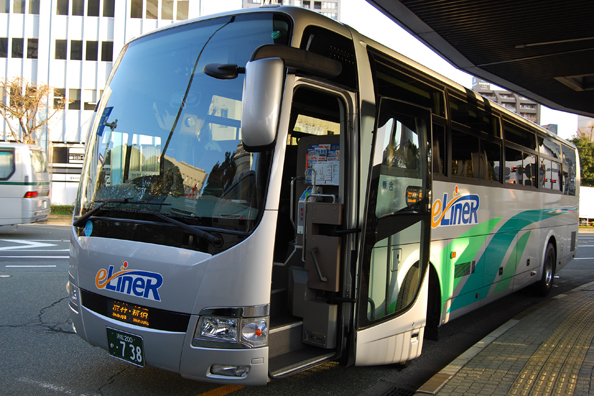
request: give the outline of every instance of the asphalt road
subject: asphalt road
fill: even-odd
[[[0,394],[6,395],[223,395],[231,393],[238,396],[253,395],[381,395],[396,387],[403,390],[414,390],[469,347],[513,316],[543,301],[526,291],[520,291],[491,304],[485,309],[471,313],[440,328],[439,341],[425,341],[422,355],[405,366],[395,365],[372,367],[343,367],[332,363],[280,381],[273,382],[264,387],[243,387],[223,386],[183,379],[179,375],[147,367],[139,368],[112,358],[104,351],[89,345],[74,334],[68,318],[69,312],[66,289],[69,241],[69,226],[23,225],[16,227],[0,227],[0,338]],[[578,258],[557,274],[552,295],[560,294],[580,285],[594,280],[594,234],[580,234]]]

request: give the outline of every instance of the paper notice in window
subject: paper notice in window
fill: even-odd
[[[324,161],[316,162],[312,163],[312,169],[314,170],[316,177],[316,185],[339,185],[339,161],[331,161]]]

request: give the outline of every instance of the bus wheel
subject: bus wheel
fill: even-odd
[[[543,296],[547,296],[552,288],[554,276],[555,268],[555,250],[552,244],[549,243],[547,247],[546,252],[544,257],[543,268],[543,273],[541,279],[536,284],[536,291],[538,295]]]

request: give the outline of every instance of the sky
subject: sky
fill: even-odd
[[[472,76],[457,69],[371,5],[366,0],[341,0],[341,22],[345,23],[364,35],[375,40],[456,82],[468,88],[472,88]],[[557,124],[559,136],[566,139],[571,139],[576,133],[578,126],[577,115],[553,110],[541,105],[541,125]],[[234,9],[241,8],[241,0],[201,0],[203,15]]]

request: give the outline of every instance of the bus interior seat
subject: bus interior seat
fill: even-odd
[[[473,169],[474,173],[474,177],[478,177],[478,178],[483,180],[487,179],[488,173],[488,164],[486,152],[482,151],[483,152],[474,152],[470,155],[472,155]]]

